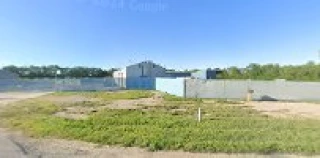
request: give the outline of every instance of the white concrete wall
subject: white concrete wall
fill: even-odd
[[[183,78],[156,78],[156,90],[168,93],[174,95],[182,97],[184,97],[185,90],[184,86],[185,82],[185,79]]]
[[[113,72],[113,77],[116,78],[126,78],[126,69],[122,69],[124,70],[121,70]]]
[[[275,81],[237,80],[210,80],[190,79],[186,79],[186,96],[192,98],[196,97],[203,98],[216,98],[239,99],[245,99],[247,95],[248,90],[254,90],[253,97],[256,100],[281,100],[312,101],[316,101],[320,100],[320,82],[303,82],[281,81]]]

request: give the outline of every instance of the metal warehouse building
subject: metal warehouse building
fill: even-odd
[[[216,77],[216,70],[211,69],[201,70],[198,71],[193,73],[187,72],[183,72],[167,71],[167,69],[151,61],[144,61],[139,63],[128,66],[122,70],[116,71],[113,74],[114,79],[115,77],[115,82],[121,87],[129,89],[155,89],[155,78],[161,77],[174,78],[186,78],[209,79],[215,79]]]
[[[128,66],[122,70],[116,71],[113,74],[114,79],[115,77],[116,82],[119,86],[124,87],[128,89],[154,89],[155,87],[155,78],[158,77],[167,77],[166,70],[165,68],[159,65],[154,63],[151,61],[144,61],[139,63]]]
[[[119,71],[115,71],[113,74],[113,77],[116,78],[124,78],[141,77],[165,77],[167,76],[166,71],[166,69],[159,65],[154,63],[151,61],[145,61],[132,65],[126,67],[126,68]]]

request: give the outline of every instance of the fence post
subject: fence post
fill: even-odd
[[[200,124],[202,118],[201,111],[201,101],[198,97],[198,93],[196,96],[196,105],[198,108],[197,114],[198,112],[197,119]]]
[[[247,81],[247,95],[246,100],[247,102],[251,102],[253,97],[254,96],[252,96],[254,92],[251,88],[250,83],[251,85],[251,81],[249,78]]]
[[[227,100],[226,93],[226,79],[224,79],[223,82],[223,96],[224,98],[222,99]]]
[[[186,98],[186,82],[187,82],[185,78],[184,77],[183,84],[183,97]]]

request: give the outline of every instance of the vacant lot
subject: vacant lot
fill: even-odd
[[[85,141],[103,145],[110,145],[128,147],[141,147],[150,150],[179,150],[195,152],[253,153],[279,153],[320,154],[320,121],[313,118],[299,118],[287,119],[270,116],[266,113],[260,112],[251,106],[235,102],[217,101],[207,101],[179,98],[148,91],[123,91],[115,92],[56,93],[37,98],[19,102],[8,105],[0,115],[5,126],[21,130],[30,136],[36,137],[72,139]],[[202,122],[198,123],[196,119],[196,112],[200,105],[203,112]]]

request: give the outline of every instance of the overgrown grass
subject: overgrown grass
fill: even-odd
[[[164,94],[163,99],[166,101],[179,101],[177,102],[186,101],[196,101],[199,99],[190,98],[186,98],[180,97],[173,95],[168,94]]]
[[[36,100],[30,100],[32,101],[22,102],[18,105],[6,110],[1,114],[8,126],[25,131],[32,136],[39,137],[51,137],[81,140],[100,144],[117,145],[128,147],[134,146],[147,148],[151,150],[182,150],[196,152],[222,152],[233,153],[237,152],[245,153],[249,152],[270,153],[293,153],[320,154],[320,122],[316,120],[290,120],[270,118],[251,109],[237,106],[227,106],[223,104],[202,104],[203,114],[203,121],[199,124],[195,118],[197,106],[185,105],[183,100],[180,106],[167,105],[156,107],[150,110],[105,110],[91,115],[87,120],[74,120],[55,117],[51,114],[59,110],[59,107],[51,103],[46,103]],[[174,109],[185,109],[185,111],[178,113],[169,112]]]
[[[148,98],[153,96],[154,94],[150,91],[131,90],[127,91],[111,92],[72,92],[59,92],[52,95],[59,96],[68,96],[79,95],[90,98],[96,98],[101,99],[107,101],[119,100],[128,99],[133,99]]]
[[[4,110],[4,112],[0,113],[1,118],[2,117],[6,117],[10,118],[10,117],[14,118],[19,117],[25,117],[29,116],[31,117],[35,115],[43,115],[47,116],[53,114],[58,111],[61,110],[60,107],[56,106],[54,103],[46,101],[43,101],[39,99],[32,99],[25,101],[21,101],[11,105],[12,106],[7,106]]]

